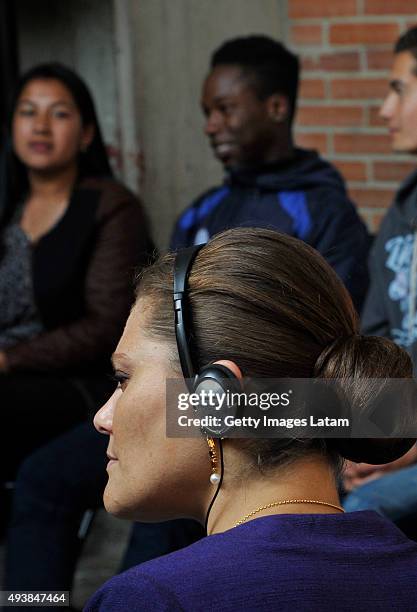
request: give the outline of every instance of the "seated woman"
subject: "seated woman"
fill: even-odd
[[[412,377],[412,363],[405,352],[387,339],[358,336],[358,318],[346,290],[322,257],[309,246],[293,238],[269,230],[241,228],[218,234],[186,265],[170,253],[144,272],[140,282],[138,297],[113,358],[118,388],[94,418],[96,427],[108,437],[108,481],[103,500],[108,511],[120,517],[144,521],[158,521],[190,516],[207,525],[207,537],[180,551],[143,564],[111,579],[89,600],[86,611],[187,610],[367,610],[413,609],[417,600],[417,547],[394,526],[374,512],[343,513],[337,493],[337,480],[343,457],[368,461],[390,461],[409,449],[414,440],[384,440],[266,439],[170,438],[166,436],[166,380],[197,375],[195,386],[206,376],[215,377],[213,370],[234,384],[244,378],[338,378],[346,381],[346,392],[354,407],[360,401],[363,412],[371,408],[372,398],[366,378]]]
[[[0,495],[3,482],[14,478],[17,467],[27,454],[53,437],[85,419],[103,400],[112,388],[107,373],[107,362],[120,334],[132,300],[130,284],[134,267],[145,262],[151,245],[145,215],[139,202],[127,189],[113,179],[91,96],[85,84],[74,72],[59,64],[46,64],[34,67],[21,77],[12,100],[8,130],[2,152],[0,207],[0,390],[3,430],[7,432],[3,448],[5,458],[0,468]]]
[[[373,510],[395,522],[413,539],[417,539],[417,527],[416,523],[417,511],[417,446],[413,446],[403,457],[389,464],[375,465],[364,463],[348,463],[344,471],[343,488],[347,495],[343,500],[343,506],[346,511]]]

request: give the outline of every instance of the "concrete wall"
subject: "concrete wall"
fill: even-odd
[[[15,0],[19,47],[20,69],[24,70],[40,62],[59,61],[76,70],[88,84],[93,94],[105,142],[113,148],[118,149],[118,140],[116,94],[113,9],[112,0],[72,0],[68,2],[53,0]]]
[[[224,40],[240,34],[263,33],[279,38],[285,30],[286,2],[280,0],[181,0],[131,0],[130,8],[132,21],[136,105],[139,140],[145,164],[141,193],[150,213],[154,233],[160,245],[166,245],[176,216],[188,203],[205,189],[221,180],[222,174],[220,166],[213,158],[202,131],[203,119],[200,109],[200,91],[202,80],[207,72],[210,53]]]

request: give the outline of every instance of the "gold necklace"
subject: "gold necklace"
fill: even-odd
[[[236,523],[235,526],[236,527],[244,523],[250,518],[259,512],[263,510],[271,508],[277,506],[293,504],[314,504],[326,506],[336,509],[344,513],[345,511],[342,507],[334,504],[322,501],[317,500],[303,499],[287,499],[289,500],[276,501],[260,507],[249,513]]]

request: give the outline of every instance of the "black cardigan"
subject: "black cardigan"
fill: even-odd
[[[9,370],[82,372],[103,367],[103,362],[107,363],[121,333],[133,299],[132,280],[135,269],[145,264],[153,247],[144,211],[136,197],[119,183],[109,179],[86,179],[74,189],[68,208],[59,222],[33,246],[33,276],[35,299],[45,330],[41,335],[6,349]]]

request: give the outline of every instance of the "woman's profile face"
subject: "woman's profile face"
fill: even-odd
[[[15,154],[29,170],[46,172],[65,169],[77,163],[77,158],[80,151],[88,147],[94,135],[94,126],[83,126],[81,116],[70,91],[60,80],[49,78],[42,79],[35,78],[26,84],[19,95],[14,112],[12,126],[13,145]]]
[[[94,420],[95,427],[101,432],[109,435],[108,454],[110,459],[107,469],[109,478],[104,494],[105,508],[114,515],[136,520],[156,521],[185,516],[198,518],[204,511],[199,507],[211,491],[209,480],[210,468],[207,445],[203,439],[166,438],[166,415],[165,406],[166,378],[179,378],[170,361],[173,351],[172,345],[145,334],[146,324],[146,302],[141,299],[133,308],[113,357],[114,370],[120,384],[108,401],[97,413]]]

